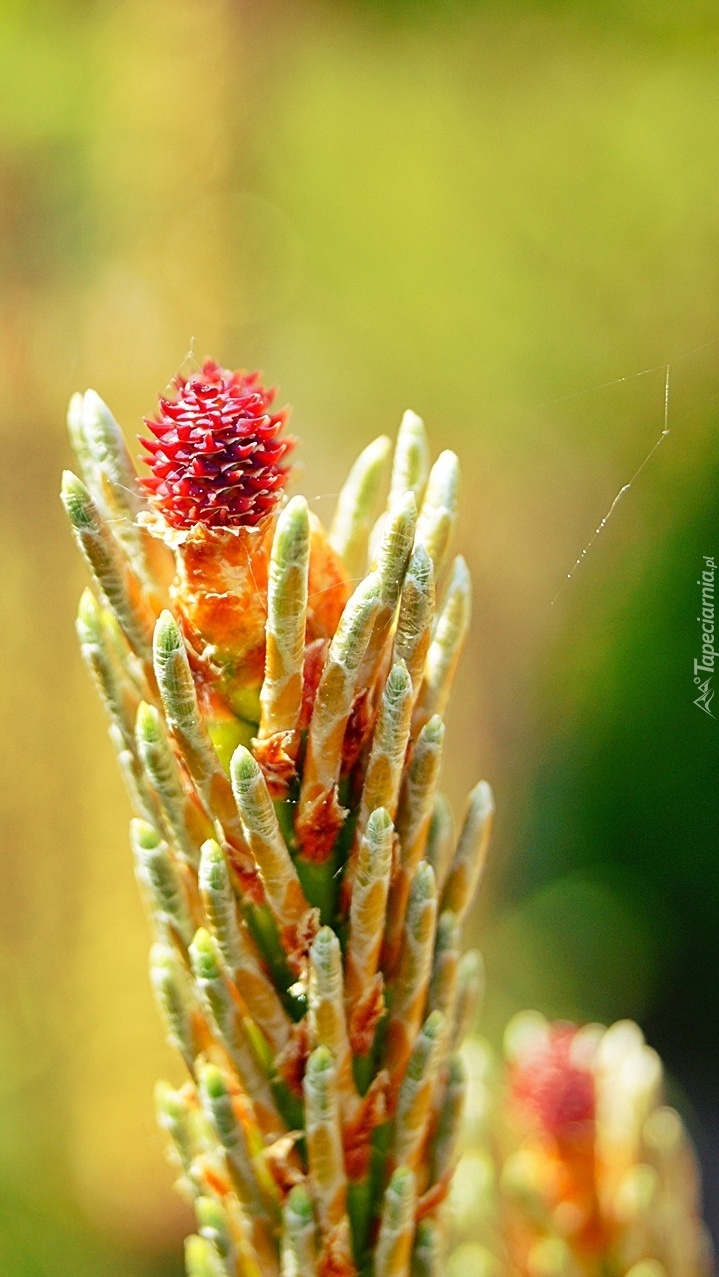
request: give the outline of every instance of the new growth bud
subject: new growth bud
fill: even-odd
[[[194,1203],[197,1230],[185,1246],[188,1277],[410,1277],[441,1277],[446,1229],[439,1209],[453,1175],[466,1077],[458,1051],[481,987],[479,955],[462,957],[462,929],[485,856],[492,806],[487,786],[475,790],[457,843],[451,810],[439,791],[446,705],[469,619],[469,578],[464,560],[457,559],[435,611],[435,578],[440,582],[457,514],[458,461],[447,451],[432,466],[422,419],[406,412],[393,457],[386,509],[377,510],[390,466],[391,443],[383,435],[364,450],[342,489],[329,533],[301,497],[285,498],[291,440],[281,434],[287,417],[257,378],[208,362],[162,397],[143,443],[152,473],[141,481],[114,417],[92,390],[73,398],[68,421],[82,476],[65,475],[62,499],[98,592],[84,594],[77,625],[83,654],[110,717],[110,731],[134,806],[130,841],[152,928],[151,978],[168,1037],[187,1069],[183,1086],[157,1088],[158,1121],[171,1140],[182,1193]]]

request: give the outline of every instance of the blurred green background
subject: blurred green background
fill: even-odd
[[[13,1277],[167,1277],[180,1273],[184,1210],[173,1194],[150,1104],[154,1078],[178,1069],[163,1046],[145,978],[146,932],[126,850],[126,807],[97,703],[74,647],[73,614],[84,576],[56,499],[61,467],[70,462],[63,417],[70,391],[94,385],[132,435],[188,352],[262,369],[294,406],[293,428],[302,438],[303,488],[324,516],[356,451],[411,406],[427,419],[435,448],[456,447],[465,467],[462,547],[477,583],[474,627],[450,715],[446,786],[456,806],[479,773],[495,784],[499,813],[493,863],[474,927],[489,969],[484,1028],[496,1037],[510,1012],[531,1004],[554,1016],[638,1019],[669,1065],[672,1090],[703,1149],[709,1197],[719,1173],[719,952],[718,723],[692,705],[701,556],[719,554],[719,77],[719,15],[714,0],[532,3],[171,0],[0,0],[0,359],[3,466],[1,607],[4,814],[0,903],[0,1269]],[[569,582],[565,575],[663,430],[669,365],[669,432]]]

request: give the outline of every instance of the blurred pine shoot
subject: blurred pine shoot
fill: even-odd
[[[486,1041],[471,1036],[463,1052],[468,1081],[463,1155],[454,1178],[448,1207],[452,1240],[447,1277],[597,1277],[710,1277],[714,1270],[711,1242],[701,1218],[701,1195],[696,1157],[678,1112],[664,1102],[662,1064],[634,1022],[622,1021],[611,1026],[552,1024],[535,1011],[516,1015],[505,1032],[504,1060],[497,1060]]]

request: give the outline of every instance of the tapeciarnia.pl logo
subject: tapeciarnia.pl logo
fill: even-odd
[[[715,689],[711,686],[715,670],[715,660],[718,654],[714,647],[715,635],[715,587],[714,582],[716,567],[714,558],[710,556],[703,556],[704,568],[697,583],[701,588],[701,615],[697,617],[701,627],[701,660],[694,659],[694,683],[700,693],[693,703],[701,710],[710,716],[714,717],[711,707]]]

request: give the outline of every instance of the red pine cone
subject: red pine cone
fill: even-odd
[[[280,464],[296,443],[291,437],[279,438],[290,411],[286,408],[272,414],[269,410],[276,393],[261,386],[258,373],[231,372],[211,360],[205,360],[201,371],[188,378],[176,378],[177,396],[173,399],[160,397],[157,418],[144,420],[154,439],[139,438],[150,457],[152,476],[139,481],[154,507],[174,529],[188,529],[199,523],[209,528],[254,526],[274,508],[288,479],[288,468]]]
[[[582,1137],[592,1131],[595,1118],[596,1099],[594,1077],[591,1069],[572,1059],[572,1045],[576,1032],[573,1026],[558,1024],[551,1027],[548,1040],[538,1045],[510,1069],[510,1087],[511,1099],[519,1111],[542,1131],[562,1144]]]

